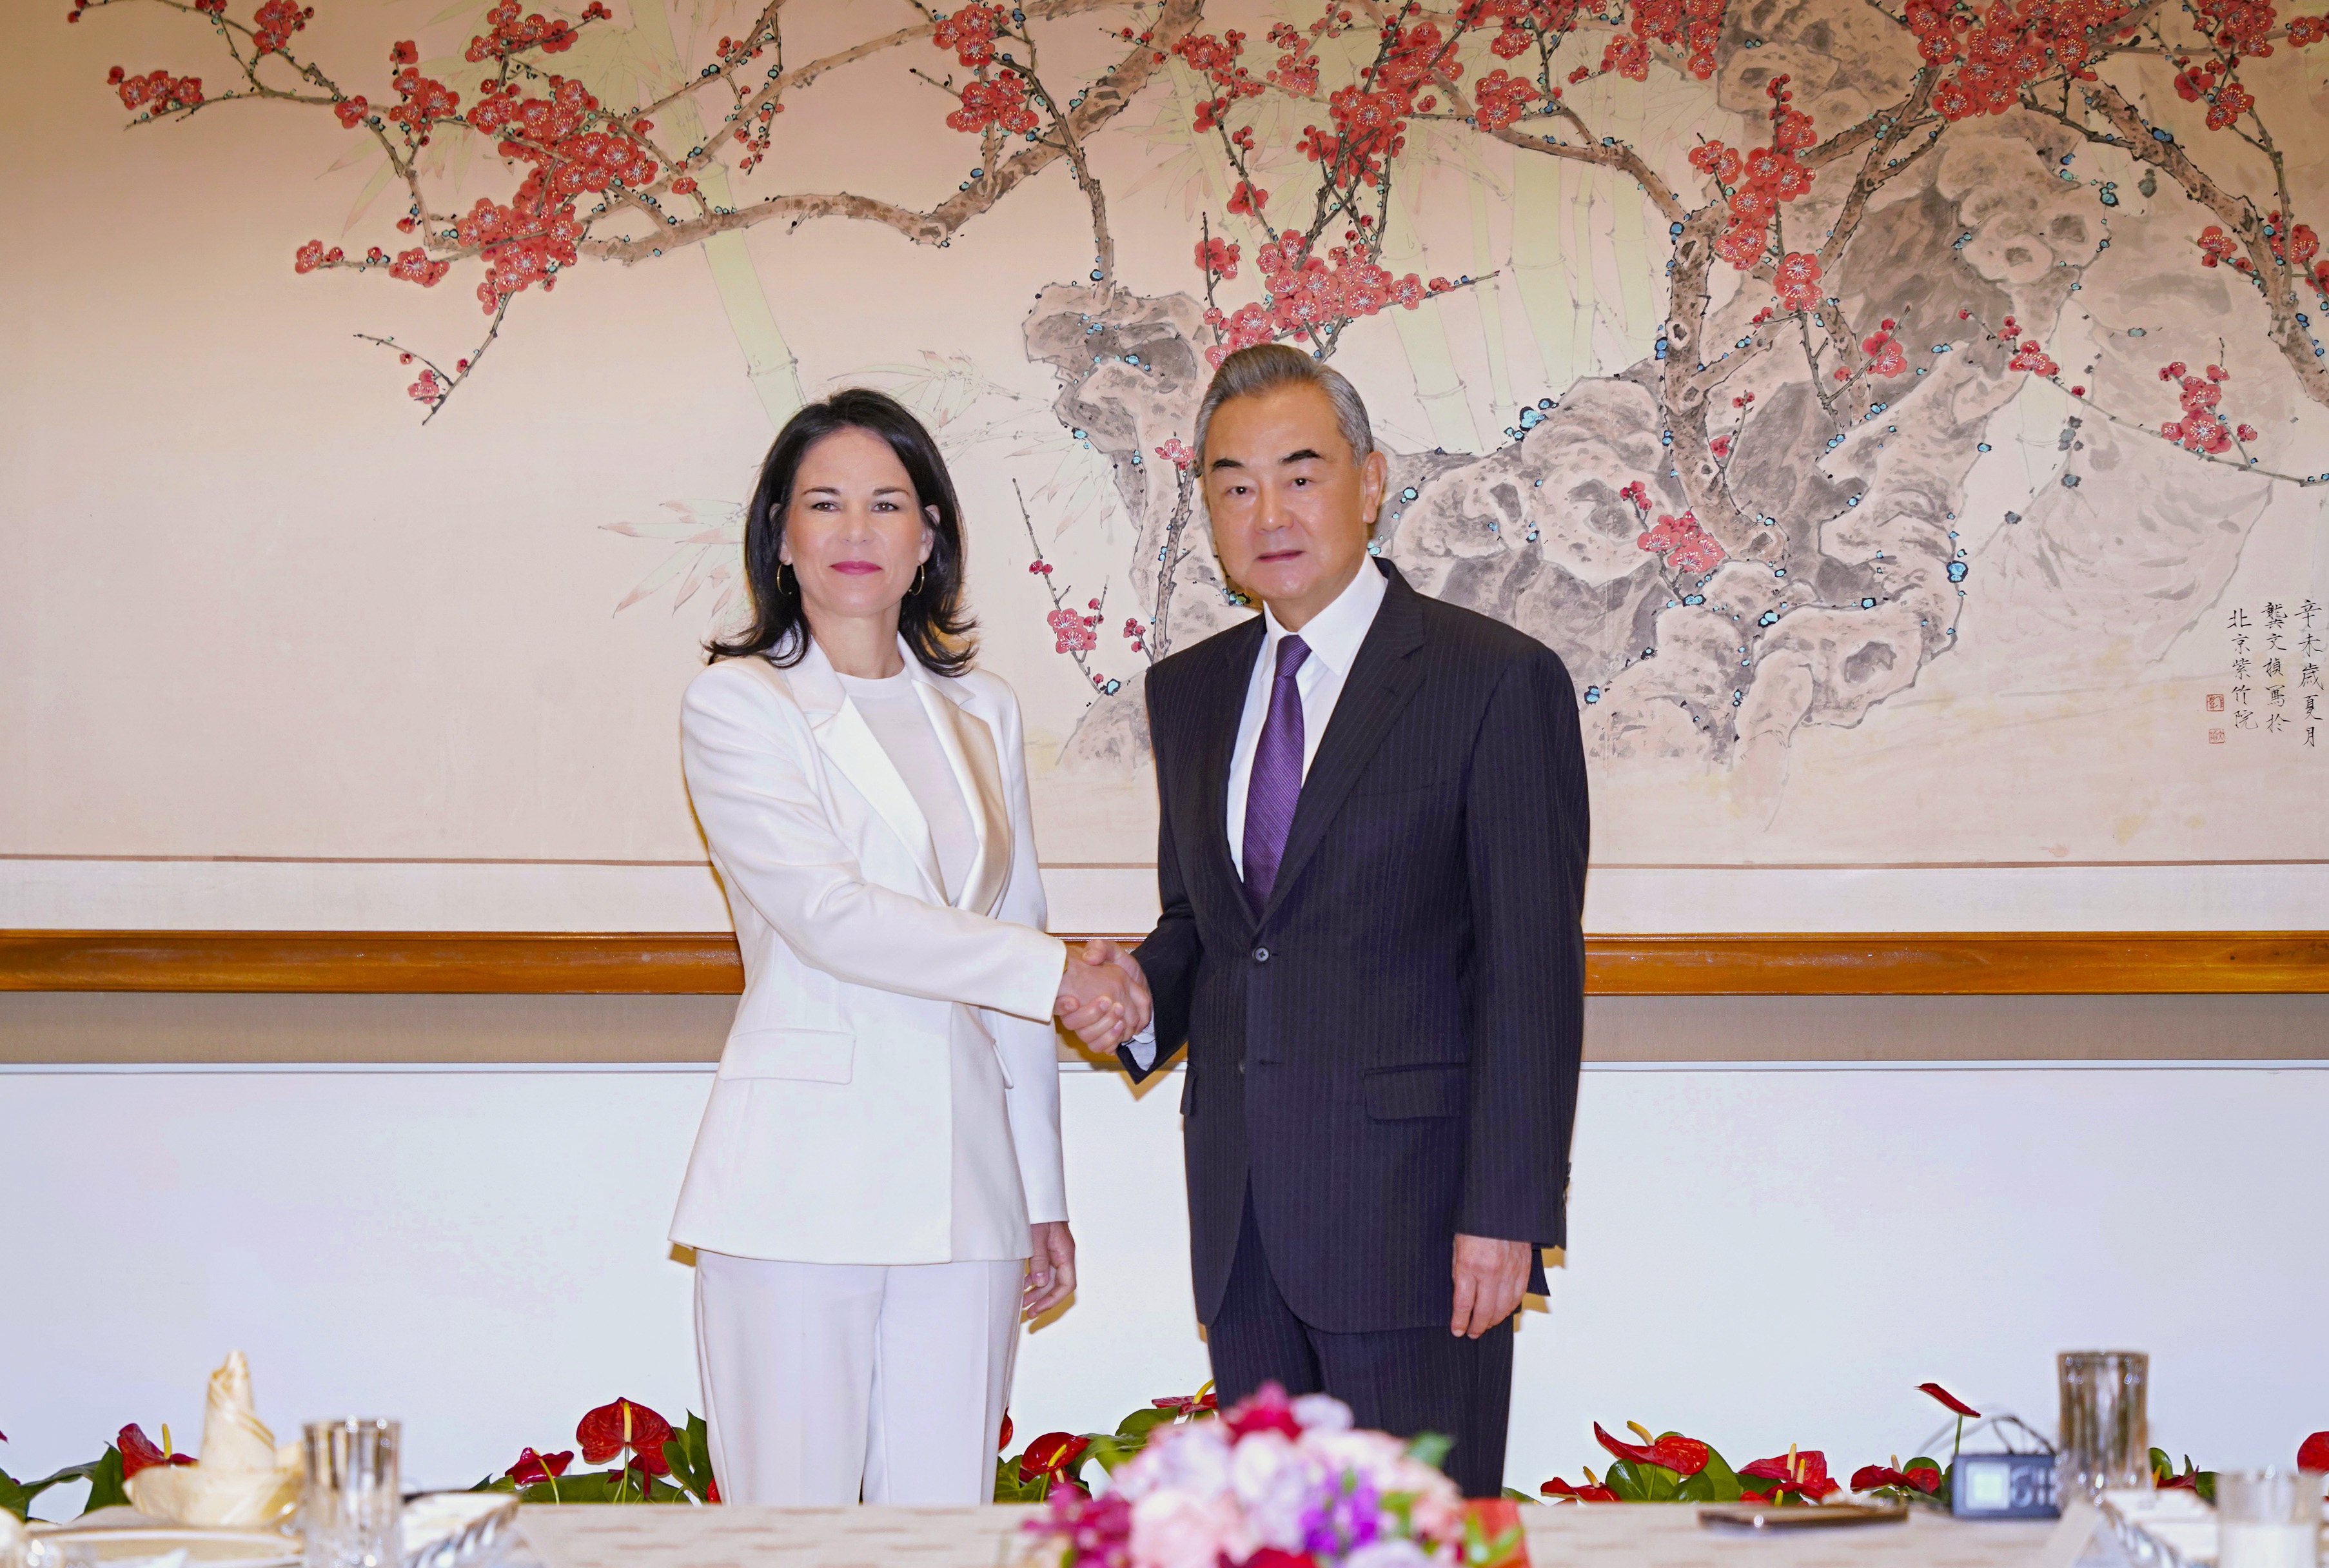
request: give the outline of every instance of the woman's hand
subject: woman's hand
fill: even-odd
[[[1028,1259],[1023,1299],[1023,1318],[1031,1320],[1067,1299],[1076,1286],[1075,1245],[1068,1222],[1042,1222],[1032,1225],[1032,1255]]]

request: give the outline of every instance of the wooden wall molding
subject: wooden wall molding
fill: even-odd
[[[2103,933],[1670,934],[1588,938],[1588,993],[1603,996],[2329,994],[2329,931]],[[741,989],[741,965],[731,933],[401,932],[0,930],[0,991],[71,991],[530,995],[733,995]]]

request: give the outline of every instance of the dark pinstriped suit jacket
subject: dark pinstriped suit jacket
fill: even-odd
[[[1416,593],[1385,561],[1389,585],[1304,782],[1271,901],[1256,921],[1231,860],[1224,819],[1230,758],[1264,628],[1259,617],[1156,664],[1146,686],[1160,791],[1160,923],[1136,952],[1155,996],[1159,1067],[1184,1043],[1189,1063],[1182,1098],[1195,1291],[1200,1318],[1215,1318],[1230,1276],[1249,1179],[1256,1219],[1280,1293],[1312,1327],[1344,1332],[1444,1326],[1452,1313],[1451,1251],[1457,1233],[1561,1245],[1570,1141],[1580,1059],[1588,803],[1576,698],[1558,656],[1512,627]]]

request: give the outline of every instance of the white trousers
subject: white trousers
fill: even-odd
[[[874,1504],[957,1506],[991,1502],[998,1440],[1017,1346],[1023,1261],[872,1266],[786,1262],[699,1252],[695,1270],[695,1327],[712,1467],[724,1501],[798,1507]]]

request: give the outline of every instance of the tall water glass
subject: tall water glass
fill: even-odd
[[[2056,1488],[2060,1497],[2092,1497],[2105,1489],[2139,1489],[2150,1487],[2146,1409],[2148,1356],[2136,1352],[2065,1352],[2058,1355],[2060,1414]]]
[[[399,1456],[400,1429],[398,1422],[372,1418],[310,1422],[304,1427],[305,1478],[301,1507],[305,1568],[400,1568],[401,1554],[399,1527],[402,1505]]]
[[[2219,1472],[2216,1489],[2220,1568],[2315,1568],[2319,1559],[2324,1478],[2319,1472],[2271,1469]]]

